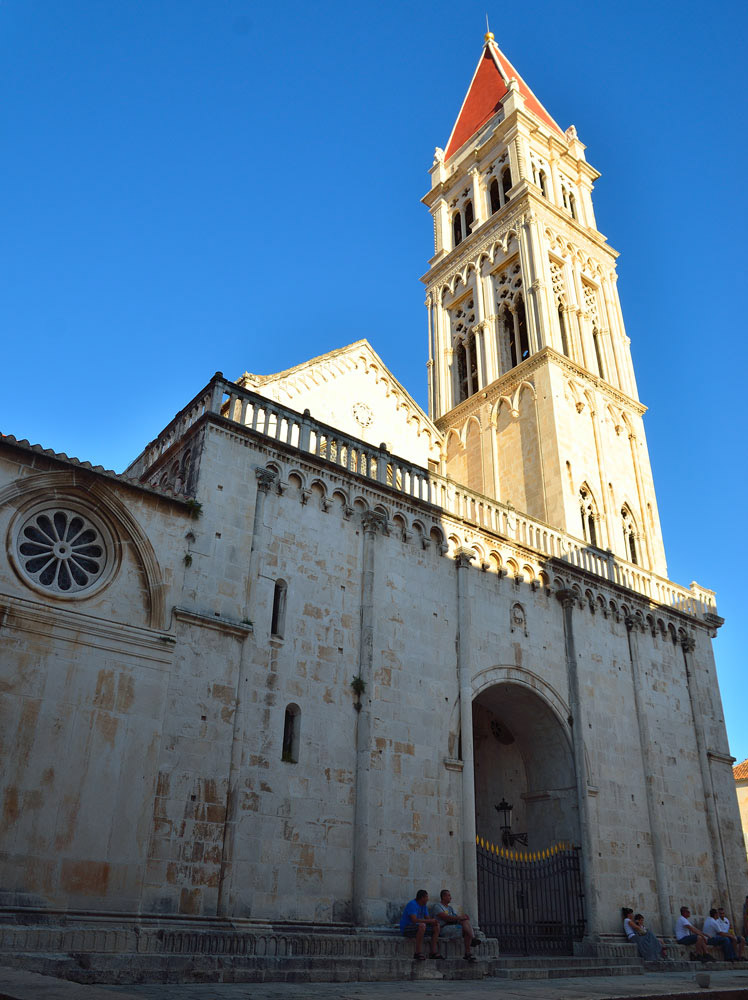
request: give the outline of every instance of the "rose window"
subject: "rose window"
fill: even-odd
[[[65,509],[47,508],[33,514],[22,526],[17,537],[17,558],[24,572],[33,583],[47,590],[71,595],[91,587],[100,579],[106,567],[106,549],[102,533],[90,518],[76,511]]]

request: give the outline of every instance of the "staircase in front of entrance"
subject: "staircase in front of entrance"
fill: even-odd
[[[103,984],[233,982],[366,982],[432,979],[549,979],[637,974],[649,968],[682,971],[692,968],[685,962],[643,964],[628,948],[604,947],[595,955],[530,957],[500,956],[496,940],[485,940],[475,949],[476,963],[464,962],[461,941],[440,941],[440,948],[447,960],[413,962],[413,943],[393,931],[363,931],[341,926],[325,929],[304,926],[194,921],[146,920],[125,921],[104,917],[85,920],[24,924],[0,924],[0,964],[79,982]]]

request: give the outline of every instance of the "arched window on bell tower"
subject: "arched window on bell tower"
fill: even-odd
[[[569,352],[568,339],[566,327],[566,318],[563,304],[559,301],[558,308],[559,326],[560,330],[562,350],[564,354],[568,357],[570,356]]]
[[[496,213],[501,208],[501,204],[498,181],[494,178],[491,183],[489,189],[490,205],[492,214]]]
[[[517,343],[515,327],[515,316],[506,303],[502,307],[499,316],[499,354],[506,371],[517,366],[518,362]]]
[[[603,347],[600,333],[597,326],[593,326],[592,332],[597,366],[600,377],[604,379],[607,377],[604,364],[603,351]]]
[[[457,368],[457,403],[461,402],[468,397],[468,367],[467,352],[465,342],[461,340],[457,344],[455,349]]]
[[[506,165],[501,172],[501,182],[503,198],[505,205],[509,200],[509,192],[512,186],[512,179],[510,166]]]
[[[516,301],[517,333],[519,344],[519,361],[521,362],[530,356],[528,333],[524,300],[521,294],[518,294]]]
[[[468,200],[465,205],[464,211],[465,213],[465,238],[470,234],[474,220],[474,213],[472,201]]]
[[[593,496],[587,484],[583,484],[579,491],[580,512],[582,525],[582,533],[585,540],[591,545],[597,547],[598,545],[596,527],[597,515],[597,511]]]
[[[625,553],[627,558],[634,564],[639,564],[637,545],[637,536],[636,527],[633,516],[628,506],[624,505],[621,510],[621,514]]]
[[[461,243],[463,238],[462,223],[461,215],[459,211],[456,211],[453,217],[453,243],[455,247]]]

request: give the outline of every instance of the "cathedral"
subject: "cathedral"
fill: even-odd
[[[446,886],[489,936],[536,935],[537,947],[559,927],[590,943],[620,934],[620,905],[641,909],[657,931],[669,936],[682,902],[701,915],[722,904],[736,920],[748,873],[711,641],[721,623],[712,591],[669,581],[637,386],[617,291],[616,252],[596,229],[592,193],[597,174],[574,127],[559,127],[488,33],[452,133],[434,156],[425,203],[433,219],[433,251],[426,273],[428,414],[413,399],[365,339],[275,374],[213,375],[121,475],[8,435],[0,436],[0,802],[0,900],[6,914],[30,926],[58,913],[116,920],[145,917],[374,928],[391,925],[417,887]],[[563,862],[566,879],[543,889],[545,874]],[[499,868],[517,890],[501,895]]]

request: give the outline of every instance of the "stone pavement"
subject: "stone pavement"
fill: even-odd
[[[645,1000],[662,997],[674,1000],[709,996],[714,1000],[742,1000],[748,997],[748,970],[712,972],[710,989],[699,989],[691,972],[656,973],[609,977],[514,981],[492,978],[469,982],[430,980],[412,982],[342,983],[191,984],[187,985],[85,986],[14,969],[0,968],[0,1000],[385,1000],[396,1000],[401,997],[437,1000],[470,1000],[493,997],[503,1000]]]

